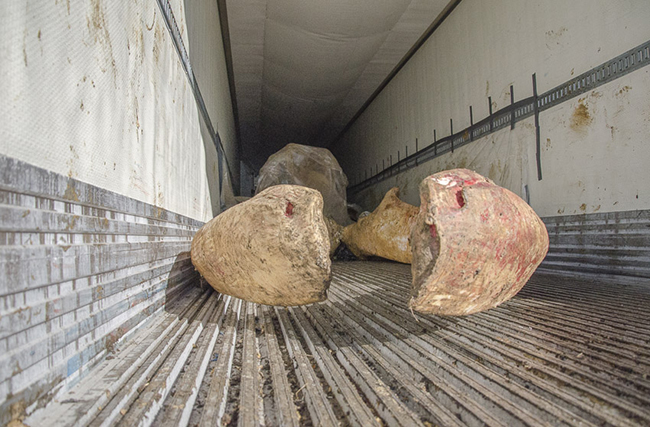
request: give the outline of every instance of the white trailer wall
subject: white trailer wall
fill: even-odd
[[[333,151],[353,183],[361,181],[368,171],[397,160],[398,150],[403,159],[406,144],[410,155],[414,152],[417,137],[420,150],[433,142],[434,128],[439,139],[450,134],[450,118],[455,132],[470,126],[469,106],[473,107],[474,123],[489,115],[488,97],[492,98],[494,112],[510,103],[510,85],[514,86],[515,101],[532,95],[531,75],[537,73],[538,93],[542,93],[650,39],[650,2],[642,0],[615,1],[597,0],[526,2],[515,0],[463,0],[334,146]],[[367,209],[374,209],[390,186],[400,186],[405,201],[419,205],[417,184],[426,176],[440,170],[456,167],[467,167],[485,175],[522,196],[524,185],[528,186],[531,204],[540,216],[650,209],[650,99],[647,95],[650,84],[650,70],[646,67],[600,87],[594,91],[543,112],[540,116],[543,180],[538,182],[535,161],[535,131],[533,118],[517,123],[515,130],[502,130],[380,183],[351,197]]]
[[[189,50],[192,66],[206,105],[207,110],[221,139],[228,162],[233,188],[238,191],[240,174],[239,169],[240,164],[238,146],[229,84],[219,12],[218,1],[214,0],[193,0],[185,4],[185,15],[187,19],[187,27]],[[208,139],[209,135],[205,134],[203,138]]]
[[[3,123],[1,127],[0,154],[205,222],[218,212],[219,202],[216,149],[206,132],[202,135],[199,115],[191,89],[156,2],[142,0],[126,2],[66,0],[48,2],[22,0],[4,3],[0,7],[0,32],[2,51],[0,94]],[[239,176],[233,116],[216,2],[206,0],[187,3],[175,0],[171,4],[214,126],[219,131],[235,180]]]
[[[0,118],[0,346],[0,426],[31,414],[91,371],[95,364],[115,352],[137,326],[149,323],[175,299],[185,298],[186,284],[195,284],[199,279],[188,255],[193,234],[221,208],[217,149],[200,115],[191,87],[160,10],[156,1],[62,0],[51,1],[19,0],[0,2]],[[239,165],[232,108],[217,3],[209,0],[193,1],[174,0],[170,3],[214,129],[220,134],[234,183],[239,180]],[[231,180],[223,179],[224,196]]]

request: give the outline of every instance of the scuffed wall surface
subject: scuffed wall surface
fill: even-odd
[[[208,174],[216,177],[216,155],[202,139],[198,114],[191,90],[156,3],[143,1],[127,2],[55,0],[47,2],[22,0],[3,4],[0,19],[3,60],[0,66],[0,98],[4,100],[0,109],[3,120],[0,138],[0,153],[61,174],[200,220],[209,220],[213,215],[213,207],[218,206],[218,192]],[[172,1],[173,9],[185,38],[187,33],[183,1]],[[219,129],[232,129],[232,114],[218,114]],[[230,98],[215,102],[230,105]]]
[[[550,240],[549,251],[539,270],[559,272],[565,274],[581,274],[616,275],[646,278],[645,284],[650,276],[650,235],[647,231],[650,227],[650,210],[636,210],[623,212],[600,212],[588,214],[552,216],[544,219]]]
[[[650,99],[647,92],[650,87],[650,68],[646,67],[545,112],[539,117],[543,128],[541,133],[543,180],[539,182],[531,170],[530,190],[533,206],[544,216],[639,210],[650,209]]]
[[[0,100],[0,204],[0,426],[8,422],[11,412],[30,413],[88,373],[97,362],[108,356],[127,339],[132,330],[158,317],[152,316],[199,281],[188,255],[193,234],[220,209],[216,149],[199,116],[194,96],[156,2],[140,0],[127,2],[66,0],[35,1],[21,0],[0,5]],[[236,155],[231,104],[225,73],[223,50],[198,52],[202,59],[198,68],[212,122],[221,133],[227,156]],[[170,2],[186,45],[189,33],[184,0]],[[192,14],[203,13],[218,22],[207,2],[192,2]],[[211,46],[220,43],[219,31],[211,34]],[[199,39],[206,28],[197,25],[193,30]]]
[[[407,145],[409,154],[414,153],[416,137],[421,149],[432,143],[434,128],[439,139],[450,134],[450,117],[456,132],[470,125],[469,106],[473,107],[474,123],[489,115],[488,96],[495,112],[510,103],[510,85],[514,85],[515,101],[532,95],[531,75],[537,72],[538,92],[543,92],[650,39],[650,3],[642,1],[580,1],[567,3],[556,0],[531,5],[524,2],[464,0],[375,100],[334,147],[333,151],[353,183],[368,170],[397,161],[398,151],[403,159]],[[415,203],[418,183],[426,175],[448,167],[470,167],[523,196],[524,185],[528,185],[531,204],[541,216],[610,211],[649,209],[650,201],[647,167],[641,167],[641,161],[650,158],[648,111],[650,103],[647,98],[648,70],[643,69],[596,89],[596,94],[586,95],[544,112],[540,115],[544,180],[538,183],[535,165],[535,135],[532,119],[519,123],[514,131],[500,131],[351,197],[368,209],[375,208],[384,192],[394,185],[400,186],[406,202]],[[580,115],[586,111],[589,117],[572,125],[574,111]],[[499,171],[499,159],[503,172],[489,174],[493,166]],[[495,138],[495,150],[484,147]]]
[[[438,171],[460,167],[472,169],[525,198],[524,186],[528,186],[528,195],[532,206],[540,216],[547,217],[558,215],[645,210],[650,206],[649,170],[650,146],[648,139],[650,132],[650,102],[644,89],[650,86],[650,69],[643,69],[600,87],[592,91],[540,114],[541,132],[541,152],[543,180],[538,182],[535,161],[535,131],[533,117],[517,123],[514,130],[506,129],[496,132],[379,183],[352,196],[351,200],[371,210],[378,205],[386,191],[395,186],[400,187],[402,200],[419,206],[418,185],[423,178]]]
[[[0,425],[6,425],[15,404],[18,412],[32,412],[87,374],[96,363],[114,352],[134,328],[147,322],[156,313],[198,281],[198,275],[191,264],[189,253],[192,237],[203,223],[199,221],[0,155]]]

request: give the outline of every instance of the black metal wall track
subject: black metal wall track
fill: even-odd
[[[364,173],[359,175],[366,177],[347,189],[349,194],[355,194],[382,181],[463,146],[494,132],[507,127],[514,128],[514,124],[531,116],[535,115],[537,125],[539,113],[612,81],[650,64],[650,40],[540,95],[537,95],[535,74],[532,79],[534,96],[515,102],[511,86],[511,105],[498,110],[479,122],[474,123],[469,127],[459,131],[439,140],[434,137],[434,143],[394,163],[390,162],[387,168],[372,175],[372,169],[369,177]],[[538,179],[542,179],[539,146],[537,142],[537,159]]]
[[[167,28],[171,36],[174,45],[178,54],[184,70],[189,82],[199,111],[211,136],[213,142],[217,151],[220,171],[223,160],[225,160],[226,168],[230,178],[230,182],[234,182],[231,170],[218,131],[214,128],[193,71],[188,53],[184,45],[179,29],[168,0],[156,0],[161,11]],[[219,179],[219,190],[221,195],[223,183],[223,177],[220,172]],[[221,209],[225,208],[223,201]]]

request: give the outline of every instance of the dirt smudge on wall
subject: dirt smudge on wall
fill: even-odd
[[[490,166],[490,168],[488,174],[488,178],[493,181],[495,181],[497,174],[497,172],[496,165],[492,163]]]
[[[112,44],[105,17],[105,13],[100,0],[90,0],[91,13],[87,18],[87,25],[89,32],[95,43],[100,45],[103,51],[104,57],[100,68],[102,72],[106,72],[108,68],[112,68],[115,87],[117,88],[117,71],[116,62],[114,57]]]
[[[155,63],[158,64],[160,60],[160,49],[159,44],[165,43],[165,35],[163,29],[161,25],[157,25],[155,29],[154,35],[153,52]]]
[[[63,198],[67,200],[75,201],[79,202],[79,197],[74,185],[74,181],[68,181],[67,187],[64,193]]]
[[[564,44],[563,35],[568,32],[568,28],[563,26],[556,30],[550,30],[545,33],[546,43],[546,47],[549,49],[553,49]]]
[[[622,95],[628,92],[632,89],[632,87],[628,85],[626,85],[622,87],[616,94],[618,97],[618,95]]]
[[[22,49],[23,55],[23,59],[25,67],[28,67],[27,47],[27,42],[26,42],[28,34],[28,30],[26,27],[23,33],[23,44]]]
[[[571,129],[577,132],[584,132],[586,127],[588,127],[593,121],[593,119],[586,104],[585,104],[583,99],[578,101],[578,106],[575,108],[570,120],[570,125]]]

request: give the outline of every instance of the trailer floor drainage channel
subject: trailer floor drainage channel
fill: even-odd
[[[537,272],[517,297],[495,309],[467,317],[447,318],[414,314],[407,307],[410,284],[410,266],[387,262],[338,262],[333,265],[334,277],[327,301],[305,307],[277,308],[248,303],[191,285],[182,297],[144,325],[71,390],[26,420],[27,425],[343,425],[650,425],[650,287],[641,283],[612,283],[612,279],[587,280]]]

